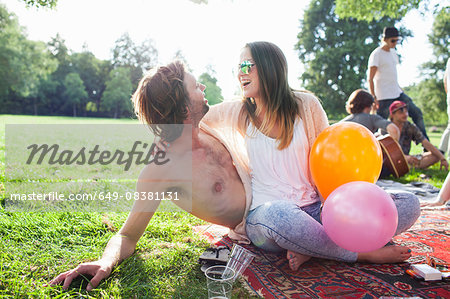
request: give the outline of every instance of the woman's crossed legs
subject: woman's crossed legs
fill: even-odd
[[[357,253],[349,251],[338,246],[329,238],[320,222],[320,202],[309,206],[300,208],[294,202],[281,200],[264,204],[249,212],[246,226],[247,234],[254,245],[263,249],[274,252],[287,251],[287,256],[291,269],[295,270],[311,257],[325,258],[339,261],[350,262],[360,261],[378,263],[392,263],[404,261],[410,257],[410,251],[407,247],[394,245],[386,246],[380,249],[366,253]],[[409,192],[396,191],[390,193],[398,210],[398,225],[395,235],[400,234],[412,226],[420,215],[420,206],[419,201],[415,195]]]

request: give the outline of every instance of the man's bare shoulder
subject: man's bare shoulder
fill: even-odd
[[[192,181],[192,155],[190,151],[182,154],[173,152],[168,149],[163,156],[161,152],[160,154],[162,158],[147,165],[142,169],[138,179],[138,184],[141,185],[146,184],[156,185],[168,187],[172,187],[186,181]]]
[[[148,178],[163,177],[176,174],[177,170],[180,171],[181,168],[185,168],[191,162],[189,158],[192,157],[191,153],[186,153],[182,155],[173,153],[169,150],[163,152],[161,151],[156,154],[154,159],[142,169],[139,178],[141,179]]]

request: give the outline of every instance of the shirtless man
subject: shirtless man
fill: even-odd
[[[148,75],[142,79],[133,97],[135,109],[140,119],[150,124],[162,124],[181,123],[193,126],[185,126],[180,135],[173,139],[164,138],[170,143],[166,151],[166,158],[172,162],[162,165],[149,164],[144,168],[138,180],[137,192],[176,191],[183,200],[174,201],[181,207],[201,219],[232,228],[229,235],[235,239],[246,240],[243,220],[251,202],[250,176],[243,160],[225,144],[215,136],[214,132],[204,123],[199,126],[199,122],[209,109],[203,93],[205,86],[197,82],[192,74],[185,72],[182,64],[177,61],[157,70],[155,74]],[[93,276],[87,287],[88,291],[98,286],[101,280],[109,276],[114,267],[133,254],[137,243],[144,232],[158,205],[158,201],[144,201],[138,200],[135,204],[124,225],[120,230],[108,243],[101,258],[96,261],[83,263],[73,269],[59,275],[48,284],[55,285],[63,282],[63,288],[67,289],[71,283],[78,275],[85,274]],[[402,246],[389,246],[379,250],[359,255],[357,260],[378,263],[392,263],[404,261],[411,256],[407,248]],[[186,174],[179,169],[188,170],[192,164],[192,181],[186,180]],[[184,105],[178,105],[181,100]]]
[[[185,72],[182,63],[176,62],[158,69],[155,74],[147,76],[143,79],[133,97],[134,104],[140,119],[150,124],[173,123],[186,124],[180,136],[174,140],[169,140],[170,145],[166,151],[166,159],[171,162],[163,165],[148,164],[138,177],[137,192],[157,192],[170,191],[177,192],[179,200],[173,202],[201,219],[234,229],[243,220],[246,207],[246,191],[238,173],[244,171],[240,165],[234,165],[232,157],[224,144],[203,129],[199,129],[199,122],[209,109],[203,93],[205,86],[197,82],[193,75]],[[88,291],[98,286],[101,280],[109,276],[114,267],[133,254],[137,243],[147,226],[159,204],[159,201],[137,200],[125,223],[118,233],[109,241],[100,260],[80,264],[79,266],[58,276],[48,284],[53,285],[64,282],[63,288],[67,289],[74,278],[81,274],[87,274],[93,276],[87,287]],[[173,111],[181,108],[168,100],[169,96],[185,103],[186,110],[181,113]],[[183,173],[182,169],[190,171],[192,166],[192,182],[190,174]],[[171,111],[164,115],[164,111]]]

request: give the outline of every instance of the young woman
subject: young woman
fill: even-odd
[[[311,177],[308,161],[310,150],[316,137],[328,126],[327,117],[317,98],[312,93],[295,91],[288,86],[287,64],[284,54],[276,45],[268,42],[253,42],[246,45],[241,51],[238,76],[243,95],[242,102],[227,102],[212,107],[204,119],[207,125],[217,127],[225,125],[235,126],[237,132],[244,136],[252,182],[252,199],[246,220],[246,233],[253,244],[263,249],[275,252],[287,251],[287,256],[291,270],[297,270],[302,263],[308,260],[311,256],[349,262],[362,261],[381,263],[401,262],[410,257],[410,251],[407,247],[391,245],[369,253],[354,253],[337,246],[326,234],[320,220],[321,200]],[[412,193],[397,193],[392,195],[397,207],[399,215],[397,234],[406,230],[415,222],[420,213],[419,201]]]

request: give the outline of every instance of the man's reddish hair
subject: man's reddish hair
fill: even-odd
[[[181,61],[176,61],[164,66],[159,67],[143,77],[140,82],[135,92],[132,97],[135,113],[141,121],[151,125],[154,133],[166,139],[168,138],[164,132],[163,126],[157,126],[160,124],[182,124],[187,117],[189,98],[183,83],[185,74],[185,66]]]

